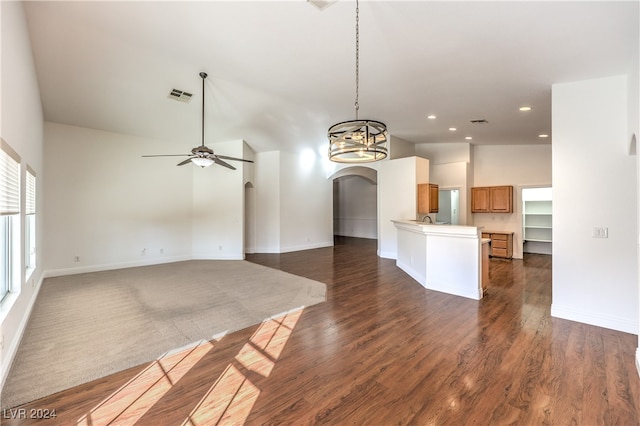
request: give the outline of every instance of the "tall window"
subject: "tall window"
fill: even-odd
[[[25,192],[25,264],[27,275],[26,273],[27,280],[36,266],[36,179],[35,172],[27,165]]]
[[[20,188],[20,158],[6,142],[0,139],[0,255],[0,300],[4,299],[13,288],[19,276],[19,238]]]

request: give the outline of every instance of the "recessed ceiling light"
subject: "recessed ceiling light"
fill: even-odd
[[[523,106],[518,109],[521,111],[531,111],[532,109],[532,107],[528,106]]]
[[[546,134],[539,134],[538,137],[541,138],[546,138],[550,135]]]
[[[451,131],[455,131],[458,130],[454,127],[451,127],[447,130]]]
[[[472,140],[472,137],[471,136],[467,136],[466,135],[465,140]]]
[[[430,115],[426,117],[431,120],[437,119],[436,118],[436,116],[434,115]]]

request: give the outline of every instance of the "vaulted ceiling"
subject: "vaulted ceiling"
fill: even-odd
[[[260,1],[135,2],[49,1],[24,3],[46,121],[175,141],[179,151],[200,144],[201,70],[210,74],[206,81],[206,143],[244,138],[256,151],[325,147],[327,127],[337,122],[355,118],[355,2],[340,0],[322,9],[306,1]],[[638,70],[639,2],[602,1],[546,2],[364,1],[360,2],[360,117],[385,121],[392,136],[414,143],[465,142],[476,144],[526,144],[551,143],[552,138],[542,139],[537,135],[551,133],[551,84],[622,74]],[[194,94],[190,103],[176,102],[167,95],[174,88]],[[519,111],[520,106],[531,106],[531,112]],[[472,124],[470,120],[487,120],[486,124]]]

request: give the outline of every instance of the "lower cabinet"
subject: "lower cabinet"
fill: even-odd
[[[513,232],[483,231],[482,234],[482,238],[491,238],[490,247],[490,255],[493,257],[506,258],[510,259],[513,255]]]

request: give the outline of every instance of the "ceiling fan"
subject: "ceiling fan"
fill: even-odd
[[[204,122],[205,100],[205,81],[207,74],[203,72],[199,72],[202,79],[202,140],[201,145],[192,149],[190,154],[144,155],[141,157],[156,157],[179,156],[186,156],[190,157],[176,165],[181,166],[190,163],[192,163],[202,168],[207,167],[215,163],[233,170],[237,168],[222,160],[229,160],[253,163],[253,161],[244,159],[215,154],[213,150],[204,145]]]

